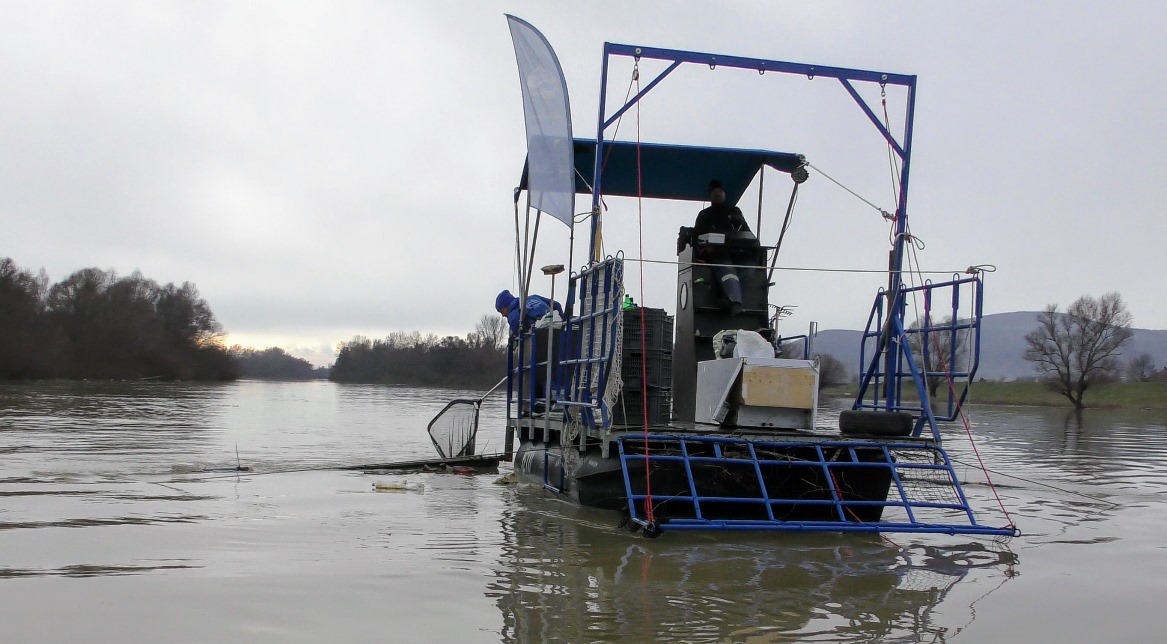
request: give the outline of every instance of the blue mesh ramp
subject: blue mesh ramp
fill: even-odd
[[[1013,535],[1015,530],[978,524],[945,451],[931,442],[898,439],[894,441],[798,438],[754,440],[722,436],[627,434],[617,440],[631,521],[653,530],[701,529],[710,530],[798,530]]]

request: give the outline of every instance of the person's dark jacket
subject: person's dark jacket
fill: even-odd
[[[724,203],[711,205],[699,212],[694,227],[694,237],[709,233],[726,233],[736,231],[751,231],[742,212],[738,207]]]
[[[522,331],[528,331],[534,322],[546,315],[552,308],[562,316],[564,312],[559,302],[553,302],[548,298],[537,295],[532,295],[527,298],[525,307],[522,312],[523,318]],[[520,315],[519,298],[515,297],[508,307],[507,312],[508,321],[512,334],[518,334],[520,325]]]
[[[742,212],[738,207],[724,203],[711,205],[700,212],[690,234],[690,243],[694,243],[698,259],[716,263],[727,261],[739,262],[748,257],[750,253],[744,253],[737,251],[730,253],[722,247],[714,247],[697,245],[699,236],[708,233],[719,233],[726,234],[738,231],[751,232]],[[678,254],[683,247],[681,240],[678,240]]]

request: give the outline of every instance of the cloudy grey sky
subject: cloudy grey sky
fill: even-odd
[[[556,48],[570,87],[576,135],[594,135],[601,47],[605,40],[919,75],[910,211],[925,270],[947,270],[985,263],[999,267],[988,279],[987,312],[1034,309],[1116,289],[1125,296],[1137,327],[1167,329],[1167,299],[1161,297],[1167,227],[1164,205],[1167,93],[1167,7],[1151,2],[550,2],[56,2],[0,2],[0,253],[33,270],[45,268],[54,282],[89,266],[196,284],[235,344],[278,346],[325,365],[340,341],[404,330],[463,335],[490,309],[497,290],[514,285],[512,191],[525,154],[521,99],[504,11],[537,26]],[[646,100],[640,113],[642,140],[763,148],[803,153],[817,166],[886,209],[892,209],[885,147],[836,82],[686,68]],[[887,228],[875,212],[819,176],[804,186],[781,265],[832,268],[878,268],[885,262]],[[799,306],[789,325],[860,328],[879,277],[783,272],[771,300]],[[643,209],[645,258],[672,260],[676,226],[690,224],[698,205],[650,204]],[[638,256],[636,202],[609,200],[607,250]],[[641,296],[635,268],[628,288],[639,301],[673,310],[673,268],[652,265]],[[768,175],[762,241],[773,243],[790,183]],[[566,262],[566,226],[547,222],[537,263]],[[617,69],[609,91],[622,96],[631,70]],[[742,202],[753,221],[756,192]],[[619,138],[636,137],[631,116]]]

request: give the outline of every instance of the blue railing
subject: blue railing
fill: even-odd
[[[739,438],[683,435],[624,436],[617,442],[631,521],[651,529],[791,530],[811,530],[1003,535],[1014,535],[1013,527],[994,527],[978,524],[945,450],[934,444],[920,441],[828,440],[748,440]],[[651,472],[651,481],[645,481],[645,472]]]
[[[897,289],[892,297],[882,289],[876,296],[859,348],[861,376],[859,390],[852,408],[910,412],[917,417],[913,436],[920,436],[927,426],[935,439],[941,440],[935,421],[951,421],[958,417],[979,364],[983,307],[983,284],[979,275]],[[934,389],[938,392],[943,386],[942,413],[937,413],[931,394]],[[916,322],[904,327],[909,302],[913,303]],[[889,313],[887,305],[894,296]]]
[[[618,355],[620,350],[618,334],[623,296],[623,258],[610,257],[605,260],[587,267],[572,277],[569,293],[569,306],[577,310],[567,325],[560,348],[564,357],[557,366],[557,381],[560,385],[560,397],[588,430],[607,428],[611,423],[611,413],[603,399],[608,383],[614,356]]]
[[[583,269],[570,279],[564,327],[553,329],[554,347],[551,369],[547,365],[547,335],[551,329],[531,329],[511,338],[508,354],[508,417],[521,417],[542,414],[548,407],[544,377],[551,376],[551,400],[561,409],[578,415],[581,424],[590,429],[610,427],[611,415],[603,401],[603,393],[607,387],[613,356],[618,354],[617,334],[623,295],[623,259],[612,257]]]

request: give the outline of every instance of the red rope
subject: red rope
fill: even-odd
[[[841,489],[833,471],[828,465],[826,469],[833,485],[833,495],[835,500],[844,511],[852,517],[856,523],[865,523],[856,514],[851,507],[843,505],[843,499]],[[903,549],[900,545],[889,538],[884,533],[879,532],[879,537],[897,549]]]
[[[971,431],[971,424],[962,405],[959,410],[960,416],[974,454],[998,505],[1007,522],[1006,527],[1016,530],[1016,526],[1011,516],[1007,510],[992,479],[988,469],[984,463]],[[945,374],[951,398],[955,400],[957,396],[952,375],[952,365],[945,361]],[[933,332],[933,343],[939,357],[941,350],[938,337]],[[953,335],[951,342],[956,343],[956,329],[950,331]],[[925,317],[930,327],[930,314],[926,309]],[[924,395],[928,395],[926,378]],[[951,324],[956,324],[954,320]]]
[[[635,82],[639,95],[639,82],[638,65],[634,67],[633,74],[628,87],[624,101],[626,105],[631,94],[631,90]],[[600,176],[602,177],[615,146],[607,146],[604,152],[602,163],[601,161]],[[620,127],[622,123],[623,114],[617,119],[611,139],[614,143]],[[607,208],[601,193],[600,201],[606,212]]]
[[[1016,526],[1011,516],[1005,507],[996,487],[992,480],[987,467],[985,465],[971,433],[971,428],[970,423],[962,407],[960,414],[974,454],[998,505],[1007,522],[1006,527],[1016,530]],[[951,376],[949,379],[951,388]]]
[[[654,515],[651,490],[651,476],[649,452],[648,389],[645,310],[643,264],[639,268],[640,325],[642,420],[644,431],[645,491],[645,518],[650,523],[654,523]],[[643,244],[643,229],[641,144],[640,135],[640,104],[638,100],[636,114],[637,146],[637,193],[639,249],[640,257],[644,257]],[[638,73],[635,77],[638,95],[640,90]]]

